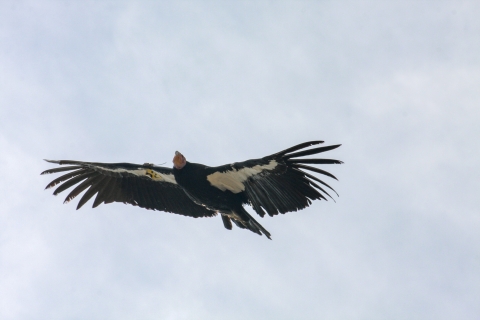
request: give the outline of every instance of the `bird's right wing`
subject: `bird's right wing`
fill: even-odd
[[[173,173],[172,169],[148,164],[143,165],[127,163],[101,163],[66,160],[45,160],[49,162],[68,166],[46,170],[40,174],[47,174],[63,172],[68,172],[48,184],[46,189],[51,188],[58,184],[63,183],[52,193],[55,195],[73,186],[77,185],[66,197],[65,202],[69,202],[83,191],[87,190],[78,203],[77,209],[81,208],[87,201],[97,194],[93,204],[93,209],[102,203],[121,202],[148,209],[164,211],[194,217],[208,217],[216,215],[216,212],[210,210],[193,202],[176,182]]]
[[[341,145],[336,145],[307,149],[311,146],[323,143],[323,141],[309,141],[259,159],[253,159],[217,167],[209,167],[207,178],[211,185],[221,190],[244,195],[244,203],[252,205],[253,209],[261,216],[265,216],[265,211],[271,216],[283,213],[300,210],[309,206],[312,200],[328,199],[323,195],[330,196],[322,186],[334,190],[322,180],[307,171],[327,176],[336,179],[334,175],[321,169],[305,164],[340,164],[344,162],[334,159],[302,158],[306,156],[315,155],[338,148]]]

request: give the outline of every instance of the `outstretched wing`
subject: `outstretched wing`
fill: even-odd
[[[342,164],[342,161],[331,159],[306,159],[301,157],[317,154],[337,148],[341,145],[335,145],[306,149],[311,146],[323,143],[323,141],[311,141],[297,145],[264,158],[245,161],[222,166],[209,168],[209,173],[207,178],[211,185],[224,191],[228,190],[234,193],[244,193],[245,204],[250,204],[259,215],[263,217],[266,212],[271,216],[292,211],[300,210],[310,205],[312,200],[321,199],[327,200],[326,196],[331,197],[324,188],[328,188],[336,193],[334,189],[317,177],[307,171],[324,175],[336,179],[336,177],[328,172],[307,164]]]
[[[46,190],[62,183],[52,194],[56,195],[72,186],[77,185],[66,197],[65,202],[69,202],[83,191],[87,190],[78,203],[77,209],[81,208],[87,201],[97,194],[93,204],[93,209],[102,203],[122,202],[148,209],[164,211],[194,217],[208,217],[216,215],[216,212],[210,210],[193,202],[176,182],[171,169],[150,164],[143,165],[127,163],[101,163],[64,160],[57,161],[51,159],[45,161],[69,166],[46,170],[40,174],[47,174],[63,172],[69,172],[47,184]]]

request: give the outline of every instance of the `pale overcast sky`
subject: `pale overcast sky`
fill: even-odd
[[[479,1],[78,1],[15,1],[0,1],[0,259],[0,319],[464,319],[480,319],[480,18]],[[39,176],[40,172],[53,166],[41,159],[72,159],[85,161],[151,163],[170,165],[176,149],[191,161],[215,165],[265,156],[304,141],[320,139],[343,146],[327,155],[346,162],[342,165],[322,166],[340,179],[329,182],[341,196],[334,201],[317,201],[306,210],[257,220],[272,234],[272,241],[241,229],[225,230],[219,217],[196,219],[115,203],[91,209],[92,201],[76,212],[76,201],[63,206],[64,193],[56,198],[43,188],[57,175]]]

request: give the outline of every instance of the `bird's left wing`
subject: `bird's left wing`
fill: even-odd
[[[46,170],[40,174],[47,174],[63,172],[69,172],[47,184],[46,190],[62,183],[54,192],[55,195],[77,184],[64,201],[69,202],[83,191],[87,190],[78,203],[77,210],[96,194],[97,195],[93,203],[94,208],[103,203],[120,202],[127,203],[144,208],[169,212],[194,217],[207,217],[216,215],[216,212],[210,210],[193,202],[176,182],[171,169],[150,164],[143,165],[127,163],[106,163],[86,162],[67,160],[45,160],[49,162],[69,166]]]
[[[310,205],[312,200],[319,199],[325,199],[330,196],[324,188],[328,188],[335,192],[330,186],[320,179],[307,171],[324,175],[337,179],[331,173],[305,164],[339,164],[343,161],[331,159],[305,159],[301,157],[322,153],[339,147],[341,145],[335,145],[306,149],[310,146],[320,144],[324,141],[309,141],[260,159],[254,159],[222,166],[209,168],[207,178],[211,185],[223,191],[227,190],[234,193],[243,193],[245,204],[250,204],[259,215],[263,217],[266,212],[271,216],[281,213],[300,210]]]

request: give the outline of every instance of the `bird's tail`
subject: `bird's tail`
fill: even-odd
[[[271,234],[259,223],[245,210],[242,206],[238,213],[243,219],[242,220],[238,220],[234,218],[232,219],[233,221],[238,227],[247,229],[251,231],[260,235],[264,234],[267,238],[271,240]]]

